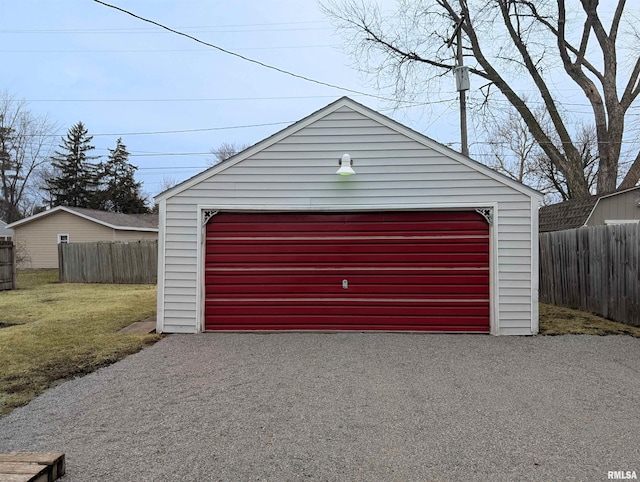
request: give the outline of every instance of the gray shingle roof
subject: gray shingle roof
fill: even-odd
[[[128,214],[108,212],[97,210],[84,208],[68,207],[67,209],[71,210],[83,215],[111,225],[116,227],[131,228],[149,228],[158,229],[158,214]]]
[[[556,231],[577,228],[584,225],[597,201],[600,196],[592,196],[585,198],[573,199],[548,206],[544,206],[539,209],[539,232]]]

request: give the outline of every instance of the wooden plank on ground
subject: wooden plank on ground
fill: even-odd
[[[0,462],[0,481],[4,481],[8,479],[17,480],[22,480],[26,482],[48,482],[49,478],[48,473],[49,466],[24,462]]]
[[[0,454],[0,481],[3,482],[23,481],[28,482],[52,482],[63,476],[66,470],[64,453],[56,452],[35,453],[27,452],[13,452],[15,453]]]

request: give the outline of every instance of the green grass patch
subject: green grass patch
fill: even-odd
[[[119,360],[160,339],[159,335],[128,335],[116,333],[121,328],[154,315],[156,308],[156,285],[111,285],[59,283],[57,270],[29,270],[18,272],[18,290],[0,292],[0,327],[0,362],[0,416],[29,401],[46,389],[64,380],[83,375]]]
[[[583,334],[592,335],[628,335],[636,337],[640,337],[640,328],[609,320],[593,314],[573,309],[548,304],[540,303],[539,308],[539,322],[540,334],[545,335]]]

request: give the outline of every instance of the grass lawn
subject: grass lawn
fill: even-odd
[[[116,333],[121,328],[154,315],[156,308],[156,285],[111,285],[58,283],[58,270],[27,270],[18,272],[17,290],[0,292],[0,416],[29,401],[46,389],[63,380],[86,374],[119,360],[160,339],[160,335],[126,335]]]
[[[613,334],[626,335],[630,335],[636,337],[640,337],[640,328],[634,327],[621,323],[608,320],[593,314],[572,309],[541,303],[539,304],[539,322],[540,334],[545,335],[579,334],[596,335],[609,335]]]
[[[159,335],[119,335],[117,331],[133,322],[142,320],[156,314],[156,285],[111,285],[58,283],[58,270],[33,270],[18,272],[18,290],[0,292],[0,417],[14,408],[23,405],[48,388],[64,380],[84,375],[117,361],[160,339]],[[585,312],[540,303],[540,335],[585,334],[599,335],[622,334],[640,337],[640,329],[611,321]]]

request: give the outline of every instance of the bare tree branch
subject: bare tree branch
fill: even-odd
[[[453,52],[444,51],[444,43],[451,25],[462,20],[462,49],[473,74],[488,81],[480,88],[482,113],[495,108],[492,85],[517,110],[540,149],[566,181],[569,196],[586,196],[594,190],[607,193],[615,188],[620,168],[620,157],[629,109],[640,94],[640,55],[635,51],[629,59],[630,67],[624,66],[625,79],[619,73],[617,41],[623,46],[638,43],[638,33],[622,42],[623,23],[627,9],[625,0],[618,0],[609,25],[605,27],[598,0],[437,0],[430,2],[399,0],[400,9],[388,15],[374,2],[359,0],[324,0],[332,3],[325,10],[347,34],[356,60],[377,79],[380,88],[393,88],[397,97],[429,95],[440,77],[449,73],[455,62]],[[598,154],[585,149],[580,137],[580,117],[563,104],[563,94],[555,89],[568,79],[579,87],[590,104]],[[533,111],[541,101],[551,122],[543,126]],[[640,174],[632,166],[623,182],[627,185],[640,179]],[[537,93],[534,99],[525,99],[532,86]],[[595,158],[598,162],[588,164],[588,173],[585,167],[586,158]],[[597,184],[593,182],[592,169],[597,169]],[[560,64],[565,74],[557,75]],[[624,86],[619,97],[618,86]],[[599,59],[594,63],[588,56]],[[566,18],[569,7],[572,15]]]

